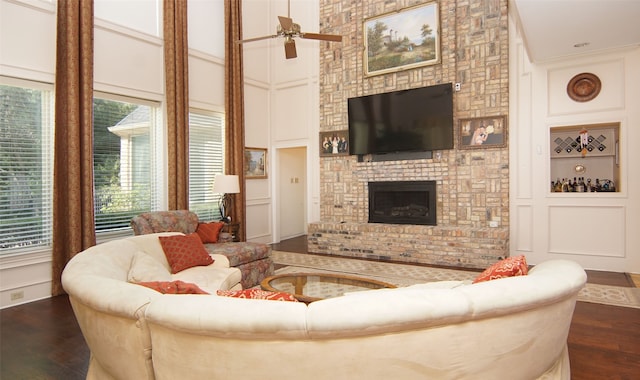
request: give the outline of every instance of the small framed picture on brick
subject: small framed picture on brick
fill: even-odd
[[[320,132],[320,139],[319,137],[320,145],[320,155],[321,157],[348,155],[349,153],[349,134],[348,130],[340,130],[342,131]]]
[[[458,133],[459,139],[458,147],[461,149],[477,149],[486,148],[505,147],[507,142],[507,129],[505,116],[490,116],[486,117],[463,119],[459,119],[459,129]]]

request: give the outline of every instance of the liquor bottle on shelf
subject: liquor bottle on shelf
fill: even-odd
[[[561,188],[562,192],[569,192],[569,184],[568,182],[564,177],[562,181],[562,186]]]
[[[584,182],[581,176],[580,178],[579,176],[578,181],[576,187],[576,192],[584,192]]]
[[[559,177],[558,177],[555,183],[553,190],[555,192],[562,192],[562,182],[561,182]]]
[[[588,192],[592,192],[593,190],[592,184],[591,182],[591,178],[588,178],[587,180],[586,191]]]

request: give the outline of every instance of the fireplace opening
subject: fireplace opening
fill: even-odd
[[[369,182],[369,223],[405,224],[428,225],[436,225],[436,181],[390,181],[388,182]]]

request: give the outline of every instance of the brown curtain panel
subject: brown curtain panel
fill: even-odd
[[[230,213],[241,226],[239,233],[240,240],[246,241],[246,205],[244,167],[244,99],[243,62],[242,45],[237,43],[242,37],[242,21],[241,12],[242,4],[241,0],[225,0],[225,107],[226,126],[225,130],[226,146],[226,157],[225,164],[226,174],[234,174],[239,176],[240,188],[240,193],[234,195],[233,209]]]
[[[165,0],[163,4],[164,30],[164,56],[165,64],[167,119],[168,153],[168,210],[189,209],[188,189],[189,143],[188,137],[189,131],[188,45],[187,24],[187,0]]]
[[[66,264],[74,255],[96,243],[94,220],[93,181],[93,0],[58,0],[57,5],[57,44],[55,90],[54,180],[53,187],[53,249],[52,272],[52,295],[64,294],[61,282],[61,274]]]

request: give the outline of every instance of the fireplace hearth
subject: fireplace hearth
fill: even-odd
[[[436,181],[388,181],[384,182],[368,182],[369,194],[369,223],[405,224],[426,225],[436,225]]]

